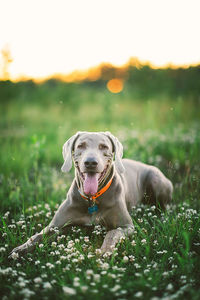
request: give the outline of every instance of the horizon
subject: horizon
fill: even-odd
[[[36,80],[43,80],[60,75],[67,76],[73,73],[87,73],[89,69],[97,68],[102,64],[110,64],[117,67],[124,67],[131,57],[136,57],[143,64],[147,63],[154,68],[165,68],[171,66],[172,68],[193,66],[200,64],[200,42],[198,38],[198,31],[200,23],[198,16],[200,5],[197,0],[187,1],[163,1],[155,0],[148,2],[144,0],[138,1],[129,0],[123,1],[97,1],[85,0],[84,3],[78,0],[72,2],[64,0],[52,1],[31,1],[20,0],[16,2],[9,0],[3,3],[2,16],[0,20],[1,35],[0,44],[0,51],[7,49],[9,53],[9,62],[7,68],[8,80],[17,81],[23,78]],[[3,66],[1,57],[0,65]]]

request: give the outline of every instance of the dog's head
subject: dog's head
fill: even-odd
[[[84,193],[88,195],[92,195],[96,193],[99,185],[102,181],[113,162],[115,156],[115,162],[116,168],[121,174],[124,170],[121,159],[123,155],[123,148],[121,144],[116,137],[115,137],[109,132],[77,132],[77,133],[68,140],[67,140],[63,146],[63,153],[64,163],[61,169],[63,172],[67,172],[71,169],[72,165],[72,158],[73,158],[75,167],[83,183]]]

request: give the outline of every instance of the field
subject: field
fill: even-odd
[[[9,83],[0,86],[1,98],[0,143],[0,203],[1,207],[0,238],[0,291],[3,300],[22,299],[98,299],[149,299],[153,300],[164,299],[200,299],[199,281],[200,275],[200,186],[199,182],[200,174],[200,126],[199,119],[200,103],[197,94],[173,95],[162,89],[158,94],[148,93],[141,95],[134,92],[129,82],[125,83],[124,90],[118,94],[111,94],[106,88],[105,84],[72,83],[68,84],[53,80],[42,84],[35,84],[31,82],[14,84]],[[65,197],[73,177],[73,170],[68,174],[61,173],[63,143],[78,130],[97,131],[110,131],[119,138],[124,147],[124,157],[142,161],[159,167],[173,183],[174,187],[173,201],[166,211],[157,212],[154,207],[139,205],[133,211],[132,215],[135,228],[134,236],[119,243],[112,256],[97,256],[96,251],[101,245],[106,229],[97,226],[89,230],[73,227],[66,236],[60,235],[51,242],[44,238],[43,243],[37,246],[35,251],[23,257],[15,257],[8,259],[9,252],[15,247],[26,241],[30,236],[44,228],[50,221],[56,209]]]

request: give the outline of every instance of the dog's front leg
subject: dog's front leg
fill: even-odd
[[[101,249],[101,254],[103,254],[107,252],[113,252],[113,250],[118,242],[120,242],[120,240],[132,235],[133,235],[134,231],[134,226],[130,224],[130,225],[123,226],[123,228],[119,227],[119,228],[108,231],[104,239]]]
[[[28,241],[12,250],[9,257],[11,257],[17,254],[25,254],[25,253],[33,251],[35,249],[36,245],[42,241],[44,237],[53,235],[54,234],[58,233],[58,230],[55,229],[61,229],[66,223],[68,224],[72,223],[73,210],[74,210],[72,206],[70,205],[71,201],[68,200],[70,199],[66,199],[61,205],[58,209],[53,218],[50,224],[41,231],[41,232],[34,235],[30,238],[29,237]]]

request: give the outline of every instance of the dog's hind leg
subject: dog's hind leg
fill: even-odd
[[[164,209],[168,203],[170,203],[172,199],[173,187],[173,186],[170,180],[166,178],[162,172],[153,166],[152,169],[148,171],[148,172],[145,179],[145,191],[144,196],[143,203],[153,205],[157,206],[156,207]]]

